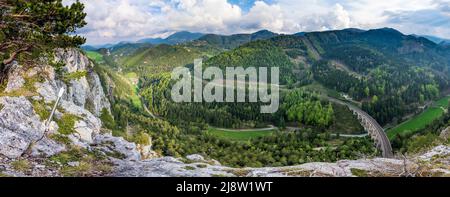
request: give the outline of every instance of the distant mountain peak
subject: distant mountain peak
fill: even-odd
[[[249,34],[239,34],[227,35],[211,34],[207,34],[198,39],[198,40],[205,41],[210,44],[222,47],[227,49],[231,49],[239,46],[246,43],[257,40],[268,39],[279,35],[279,34],[272,32],[268,30],[262,30]]]
[[[386,33],[394,35],[402,36],[405,35],[401,32],[393,28],[385,27],[384,28],[374,29],[369,30],[366,32],[379,32]]]
[[[279,35],[276,33],[272,32],[268,30],[261,30],[256,32],[252,34],[251,35],[251,40],[264,39],[270,38]]]
[[[266,29],[262,29],[264,30],[260,30],[252,34],[259,34],[266,33],[275,34],[275,33],[270,31]]]
[[[146,38],[144,39],[138,40],[137,43],[142,43],[157,44],[163,44],[168,42],[165,39],[161,38]]]
[[[343,29],[343,31],[347,31],[351,32],[360,33],[367,31],[362,29],[356,28],[345,28],[347,29]]]
[[[164,40],[166,40],[170,43],[174,44],[178,44],[187,42],[198,39],[204,35],[203,33],[194,33],[187,31],[180,31],[171,35]]]

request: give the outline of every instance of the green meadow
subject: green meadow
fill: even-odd
[[[209,128],[207,132],[212,135],[216,136],[223,139],[227,139],[237,141],[248,141],[248,140],[256,138],[271,135],[274,131],[275,133],[275,129],[269,130],[258,130],[234,131],[222,129],[214,128]]]
[[[404,134],[411,134],[416,132],[424,128],[435,120],[442,116],[445,112],[448,106],[448,102],[450,98],[450,96],[447,96],[443,98],[433,103],[434,104],[423,112],[409,120],[408,120],[393,128],[387,131],[388,136],[391,140],[397,133]]]
[[[100,53],[93,51],[84,51],[89,58],[94,61],[98,63],[102,63],[103,61],[103,57]]]

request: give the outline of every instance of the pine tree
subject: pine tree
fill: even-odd
[[[1,18],[0,23],[0,82],[4,81],[10,68],[9,64],[16,60],[27,65],[34,64],[42,57],[53,58],[52,52],[57,48],[77,47],[85,42],[85,38],[73,34],[77,29],[86,25],[85,19],[86,13],[83,12],[84,8],[83,4],[77,1],[69,6],[64,6],[61,0],[2,0],[0,3],[0,14]]]

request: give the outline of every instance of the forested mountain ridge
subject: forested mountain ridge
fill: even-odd
[[[143,43],[156,44],[154,45],[161,44],[169,44],[171,45],[180,44],[194,40],[195,40],[203,36],[205,34],[199,33],[194,33],[186,31],[179,31],[181,32],[177,32],[171,35],[166,38],[151,38],[138,40],[137,43]]]
[[[209,44],[220,48],[231,49],[252,41],[261,40],[271,38],[276,36],[280,34],[278,34],[274,33],[267,30],[263,30],[250,34],[236,34],[227,36],[214,34],[208,34],[204,36],[199,38],[197,41],[203,41]]]
[[[401,109],[414,109],[413,103],[423,103],[427,100],[438,98],[439,92],[448,89],[448,71],[450,63],[450,55],[447,49],[424,38],[404,35],[394,29],[385,28],[374,30],[364,31],[348,30],[310,33],[306,33],[303,38],[312,44],[314,48],[326,62],[322,61],[313,65],[314,78],[329,87],[350,94],[354,99],[363,101],[363,108],[374,116],[380,122],[384,124],[393,120],[393,118],[401,119],[402,114],[411,113]],[[349,74],[348,69],[359,74],[358,76]],[[335,60],[340,64],[336,65]]]
[[[430,66],[441,70],[450,65],[450,56],[443,47],[427,39],[410,35],[405,35],[395,29],[387,28],[364,31],[359,31],[352,29],[337,31],[306,33],[305,36],[309,41],[311,41],[321,54],[333,54],[343,49],[355,47],[365,48],[375,50],[383,55],[388,59],[398,64],[421,66]],[[385,64],[389,62],[381,62]]]
[[[138,40],[135,42],[124,41],[114,44],[91,45],[84,45],[80,47],[84,50],[93,51],[98,50],[104,48],[104,49],[115,48],[119,47],[123,45],[135,45],[134,47],[138,46],[142,46],[143,44],[150,45],[155,45],[164,44],[173,45],[185,43],[190,41],[195,40],[203,36],[205,34],[199,33],[194,33],[186,31],[179,31],[181,32],[176,32],[172,34],[166,38],[145,38]]]

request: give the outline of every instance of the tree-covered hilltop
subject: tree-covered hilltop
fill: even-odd
[[[235,49],[221,53],[215,56],[208,59],[205,63],[205,67],[218,67],[224,70],[227,67],[241,67],[245,68],[252,67],[258,68],[259,67],[278,67],[280,71],[280,84],[292,84],[296,81],[292,71],[294,68],[294,64],[290,60],[283,50],[275,45],[269,41],[261,40],[259,41],[251,42],[243,45]]]
[[[278,34],[271,32],[267,30],[263,30],[250,34],[237,34],[228,36],[213,34],[208,34],[201,37],[193,42],[197,44],[202,43],[206,44],[220,48],[227,49],[232,49],[240,46],[249,42],[268,39],[277,36]]]
[[[131,44],[127,46],[128,50],[125,50],[113,48],[109,49],[111,51],[111,55],[105,56],[112,58],[116,63],[120,64],[123,71],[126,72],[135,72],[142,76],[164,72],[169,72],[173,70],[173,68],[193,64],[194,59],[203,58],[207,58],[222,51],[216,48],[210,47],[195,46],[186,44],[187,45],[170,45],[164,44],[153,46],[138,44]],[[131,48],[134,51],[129,52]]]

